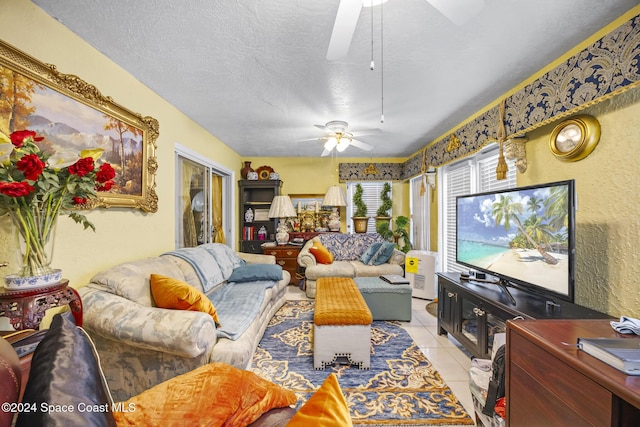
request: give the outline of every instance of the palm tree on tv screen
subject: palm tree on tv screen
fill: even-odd
[[[518,216],[523,211],[523,207],[521,203],[514,202],[510,196],[501,195],[499,201],[492,203],[492,215],[496,223],[496,225],[503,224],[506,231],[510,230],[512,221],[521,234],[525,236],[527,240],[541,255],[546,263],[554,265],[558,263],[557,259],[551,255],[537,242],[533,238],[524,228]]]

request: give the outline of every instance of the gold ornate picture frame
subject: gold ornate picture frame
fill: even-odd
[[[60,73],[55,65],[43,63],[0,39],[0,131],[8,135],[13,131],[25,129],[33,130],[43,137],[57,150],[78,150],[101,147],[105,150],[102,159],[112,164],[116,171],[115,184],[109,192],[98,192],[98,199],[87,207],[125,207],[141,209],[146,212],[156,212],[158,208],[158,198],[155,190],[157,166],[156,143],[159,133],[159,125],[156,119],[135,113],[116,103],[109,97],[104,95],[94,86],[74,75]]]

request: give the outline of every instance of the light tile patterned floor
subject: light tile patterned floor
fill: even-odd
[[[437,319],[426,311],[425,307],[429,301],[416,298],[412,298],[412,322],[401,322],[405,328],[428,358],[444,380],[461,402],[471,417],[475,419],[471,395],[468,384],[468,371],[471,366],[471,359],[459,348],[460,344],[446,336],[437,335]],[[307,299],[306,295],[295,286],[289,286],[287,298],[291,300]]]

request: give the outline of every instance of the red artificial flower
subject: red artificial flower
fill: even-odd
[[[100,186],[96,186],[96,190],[99,191],[103,192],[108,191],[111,189],[114,184],[114,182],[112,181],[108,181],[104,183]]]
[[[68,170],[70,174],[77,175],[78,177],[82,177],[94,170],[94,161],[92,157],[86,157],[79,159],[75,164],[68,166]]]
[[[23,156],[16,164],[17,169],[23,172],[25,178],[32,181],[36,181],[41,174],[46,165],[36,154],[31,153]]]
[[[72,199],[74,204],[79,205],[83,205],[87,203],[87,198],[78,196],[74,196]]]
[[[42,141],[45,137],[38,137],[35,131],[25,130],[20,130],[14,132],[10,134],[10,138],[13,145],[17,147],[21,147],[26,139],[31,138],[35,141]]]
[[[116,173],[112,166],[108,163],[105,163],[100,166],[99,170],[96,174],[96,181],[100,183],[105,183],[115,177]]]
[[[0,182],[0,193],[10,197],[22,197],[26,196],[36,189],[26,181],[22,181],[20,182],[11,182],[7,183],[3,182]]]

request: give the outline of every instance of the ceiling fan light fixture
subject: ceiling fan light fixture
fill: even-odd
[[[338,152],[342,152],[346,150],[346,148],[350,145],[350,141],[347,139],[343,139],[337,144],[336,149]]]
[[[325,143],[324,145],[324,149],[327,151],[330,151],[339,144],[338,143],[337,139],[334,137],[330,137]]]
[[[348,123],[345,121],[337,120],[333,120],[335,121],[330,121],[326,123],[325,128],[335,133],[344,133],[348,127]]]

